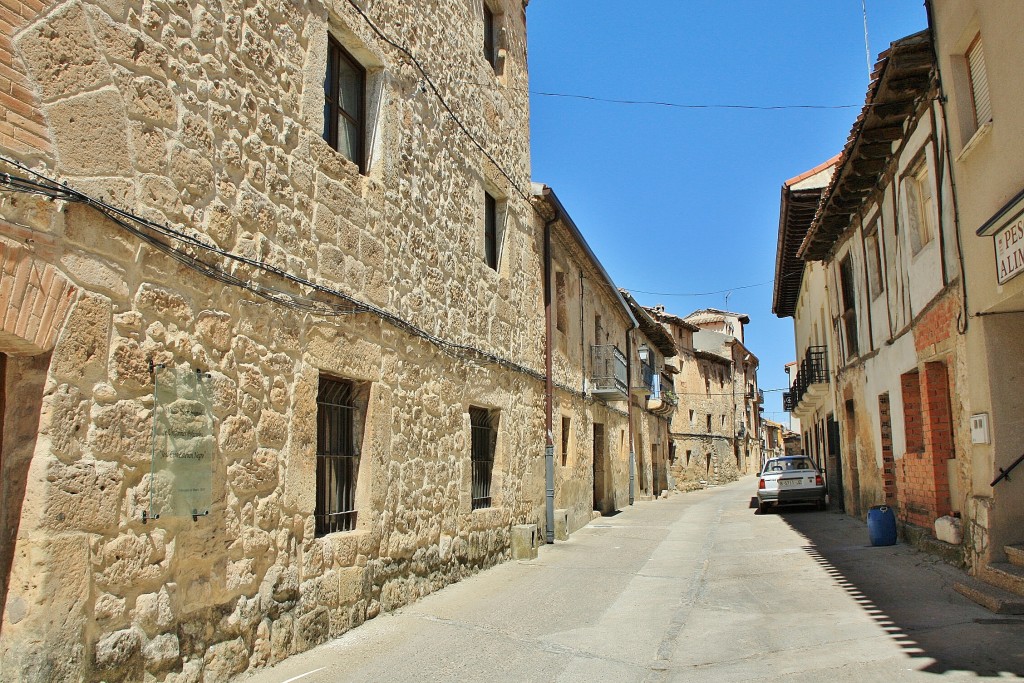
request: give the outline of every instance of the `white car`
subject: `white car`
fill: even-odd
[[[793,455],[768,460],[759,476],[757,495],[758,501],[758,512],[763,514],[769,505],[812,504],[820,510],[826,509],[826,489],[823,477],[810,458],[804,455]]]

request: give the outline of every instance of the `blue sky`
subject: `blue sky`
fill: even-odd
[[[725,307],[725,294],[696,297],[643,294],[708,292],[773,280],[781,183],[840,152],[869,86],[862,0],[641,0],[630,4],[605,0],[531,0],[528,10],[533,179],[552,186],[617,284],[630,289],[643,305],[661,304],[681,315],[705,306]],[[765,390],[785,386],[784,364],[794,358],[792,319],[777,319],[771,312],[771,284],[732,291],[727,308],[750,314],[746,343],[760,359],[759,383]],[[927,27],[922,0],[866,0],[871,63],[890,42]],[[850,108],[765,110],[691,109],[616,104],[540,95],[538,91],[610,98],[696,104],[856,106]],[[765,417],[785,422],[780,392],[766,393]]]

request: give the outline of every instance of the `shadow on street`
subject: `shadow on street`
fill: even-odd
[[[869,542],[867,528],[863,522],[841,514],[817,512],[807,508],[784,508],[773,512],[808,540],[803,548],[848,595],[912,658],[915,670],[941,675],[953,671],[973,672],[979,676],[1004,677],[1008,674],[1024,675],[1024,617],[996,616],[954,592],[951,586],[963,573],[937,559],[903,544],[873,548]]]

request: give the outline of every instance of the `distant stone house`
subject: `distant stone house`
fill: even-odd
[[[530,181],[524,2],[513,0],[459,3],[353,2],[296,5],[255,2],[226,14],[221,4],[76,1],[23,4],[3,25],[0,47],[13,98],[0,123],[4,178],[0,202],[0,369],[3,379],[0,677],[5,680],[216,680],[281,659],[508,557],[511,525],[544,522],[544,329],[540,246]]]
[[[677,347],[670,333],[624,290],[622,291],[638,323],[635,335],[632,363],[634,368],[631,393],[632,410],[634,425],[634,451],[636,455],[636,493],[642,500],[657,497],[671,488],[669,464],[675,457],[674,445],[670,437],[670,420],[678,404],[678,398],[674,390],[675,365],[671,362],[677,354]]]

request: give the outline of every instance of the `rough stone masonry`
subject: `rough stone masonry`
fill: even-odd
[[[9,577],[0,636],[0,679],[29,681],[88,680],[218,681],[309,647],[508,556],[510,527],[543,521],[543,381],[543,317],[537,223],[529,203],[529,145],[524,3],[489,0],[502,57],[494,66],[483,57],[483,3],[386,0],[73,0],[39,5],[3,0],[0,81],[4,86],[3,153],[88,195],[183,235],[161,238],[184,253],[214,263],[250,289],[223,284],[125,230],[89,205],[0,193],[3,317],[0,350],[4,369],[2,553]],[[208,374],[213,444],[209,515],[144,519],[152,494],[154,366]],[[357,520],[353,531],[317,534],[317,394],[322,376],[360,386]],[[365,169],[331,148],[323,138],[329,35],[365,69]],[[490,508],[471,509],[470,405],[498,414]],[[330,304],[353,300],[369,304],[330,317],[269,302],[259,291]],[[498,268],[484,258],[485,191],[502,205]],[[438,345],[441,339],[475,350],[503,364],[472,363]],[[381,34],[412,52],[435,81],[432,87],[416,65]],[[207,247],[249,260],[231,261]]]

